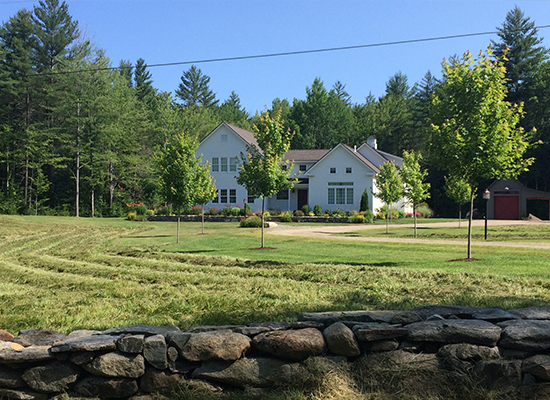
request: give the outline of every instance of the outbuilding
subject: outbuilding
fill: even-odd
[[[487,189],[490,191],[490,198],[487,205],[487,215],[488,219],[518,220],[528,217],[530,214],[540,219],[546,220],[550,220],[550,193],[525,187],[521,182],[516,179],[495,180]]]

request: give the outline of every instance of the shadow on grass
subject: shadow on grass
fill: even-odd
[[[158,238],[173,237],[173,235],[129,235],[125,236],[120,236],[120,238],[125,238],[132,239],[141,238],[145,239]]]

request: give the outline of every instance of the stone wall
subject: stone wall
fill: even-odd
[[[391,361],[392,368],[405,364],[440,372],[451,371],[475,375],[485,386],[506,390],[546,391],[550,379],[550,305],[504,311],[501,307],[482,308],[434,305],[418,307],[408,311],[365,311],[310,313],[302,313],[296,322],[251,323],[247,325],[195,326],[185,332],[174,326],[133,325],[99,332],[83,330],[66,334],[48,330],[34,329],[22,331],[15,338],[7,331],[0,331],[0,398],[17,399],[49,399],[63,392],[79,397],[126,398],[174,388],[181,382],[215,391],[277,387],[281,385],[305,386],[312,377],[307,367],[311,360],[345,365],[356,369],[366,365],[373,366],[382,359]]]

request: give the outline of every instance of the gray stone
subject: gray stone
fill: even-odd
[[[507,311],[518,318],[532,320],[550,320],[550,305],[545,305],[541,306],[536,306],[524,308],[511,309]]]
[[[172,390],[177,387],[180,382],[185,379],[183,375],[166,371],[159,371],[155,369],[148,369],[144,376],[140,379],[140,390],[147,393],[156,392],[162,392],[168,390]]]
[[[75,353],[70,353],[69,360],[73,363],[77,365],[80,365],[91,362],[95,357],[95,353],[91,352],[73,352]],[[66,354],[64,353],[59,353],[62,354]]]
[[[308,312],[299,314],[298,319],[300,321],[313,321],[323,323],[325,327],[336,322],[352,321],[363,322],[384,322],[389,323],[394,316],[401,311],[344,311],[342,312],[328,312],[310,313]]]
[[[329,351],[334,354],[352,357],[357,357],[360,353],[359,344],[352,330],[342,323],[337,322],[331,325],[322,332],[328,346]]]
[[[491,309],[483,311],[473,314],[473,318],[476,319],[484,320],[489,322],[496,323],[508,320],[517,319],[518,317],[512,314],[501,309]]]
[[[168,344],[175,347],[181,355],[181,351],[192,335],[191,333],[183,332],[177,332],[171,334],[167,336],[167,340]]]
[[[550,349],[550,321],[544,320],[511,320],[497,324],[503,329],[501,339],[499,342],[499,346],[512,349],[526,351],[540,351]]]
[[[263,333],[256,336],[253,340],[254,347],[260,350],[278,357],[286,359],[300,361],[312,356],[318,355],[323,353],[325,349],[325,343],[323,335],[319,330],[312,328],[308,328],[294,331],[276,331]]]
[[[55,342],[63,340],[67,338],[66,334],[58,332],[52,330],[36,329],[29,329],[27,330],[23,330],[19,332],[18,336],[13,339],[13,342],[20,344],[25,347],[34,346],[51,346]]]
[[[242,334],[251,337],[255,336],[258,334],[271,331],[272,329],[265,327],[257,326],[259,327],[250,327],[246,326],[248,327],[239,328],[234,331],[234,332]]]
[[[370,323],[356,326],[353,329],[358,341],[367,341],[388,340],[400,337],[406,336],[408,332],[407,328],[392,325],[385,323]]]
[[[21,388],[25,386],[25,384],[21,377],[21,372],[0,365],[0,388],[4,388],[15,389]]]
[[[218,360],[233,361],[241,358],[246,351],[250,348],[250,338],[242,334],[224,331],[226,332],[208,332],[193,334],[182,348],[181,353],[182,357],[190,361],[199,361]]]
[[[170,346],[172,347],[168,347],[167,351],[167,355],[168,361],[173,363],[174,362],[178,359],[179,354],[178,350],[174,347]]]
[[[90,363],[82,364],[82,366],[85,370],[97,376],[123,378],[137,378],[142,376],[145,372],[145,366],[144,357],[139,354],[135,355],[112,352],[95,357]]]
[[[0,399],[21,400],[48,400],[48,395],[40,393],[33,392],[28,390],[24,390],[4,389],[0,388]]]
[[[447,305],[425,305],[423,306],[416,307],[409,311],[417,312],[421,317],[425,320],[432,315],[437,314],[445,318],[452,316],[464,319],[468,319],[472,318],[474,314],[481,312],[488,311],[496,309],[502,309],[502,307],[489,307],[481,308],[465,306]]]
[[[498,359],[500,358],[499,347],[493,347],[481,346],[465,343],[460,343],[458,344],[450,344],[441,347],[437,353],[439,357],[448,358],[454,358],[465,361],[477,361],[482,360],[484,361]]]
[[[495,346],[500,338],[502,329],[498,326],[482,320],[446,320],[442,321],[428,321],[415,323],[407,325],[408,333],[408,339],[414,341],[440,342],[447,343],[469,343],[490,346]]]
[[[535,356],[528,358],[523,361],[522,367],[522,371],[526,373],[530,374],[544,381],[550,381],[550,355],[535,355]]]
[[[299,364],[288,364],[281,360],[266,358],[242,358],[233,363],[221,361],[212,361],[204,362],[202,366],[193,372],[192,377],[196,379],[203,379],[228,384],[239,387],[268,387],[280,384],[288,385],[292,382],[303,380],[305,368]]]
[[[397,350],[399,347],[399,342],[396,340],[379,340],[377,341],[365,342],[361,342],[360,345],[361,350],[368,352],[387,352]]]
[[[251,323],[247,325],[248,327],[255,328],[266,328],[270,331],[285,330],[290,329],[291,323],[285,322],[254,322],[256,323]]]
[[[165,336],[171,333],[180,331],[179,327],[173,326],[160,326],[152,325],[139,324],[135,325],[131,325],[117,328],[108,329],[102,332],[103,335],[133,334],[155,335],[159,334]]]
[[[245,328],[247,326],[241,325],[199,325],[197,326],[193,326],[189,328],[186,332],[189,333],[199,333],[217,331],[229,331],[234,332],[241,329]]]
[[[145,358],[151,365],[160,370],[166,369],[168,367],[167,352],[167,346],[166,342],[165,337],[159,334],[160,335],[155,335],[145,338],[144,345],[143,354]]]
[[[393,316],[389,322],[389,323],[394,324],[408,325],[409,324],[422,321],[422,317],[417,313],[413,311],[404,311],[398,313]]]
[[[173,373],[185,374],[194,370],[202,365],[202,363],[200,362],[194,362],[183,360],[178,360],[174,362],[169,362],[169,364],[168,369]]]
[[[137,382],[133,379],[121,378],[107,378],[90,376],[78,381],[73,390],[78,394],[87,397],[116,398],[126,398],[131,396],[139,390]]]
[[[399,349],[405,351],[414,353],[418,353],[422,351],[423,351],[425,343],[423,342],[415,342],[406,340],[402,342],[401,342],[399,346]]]
[[[23,347],[18,344],[10,342],[0,342],[0,363],[10,364],[29,363],[51,360],[54,358],[50,351],[50,346],[41,346]]]
[[[134,354],[138,354],[143,352],[145,335],[126,335],[116,341],[116,345],[118,350],[122,352]]]
[[[114,336],[112,335],[93,335],[84,337],[70,338],[66,339],[66,340],[54,343],[51,348],[51,352],[56,353],[84,351],[101,351],[116,350],[116,340],[123,336],[119,335]]]
[[[14,337],[10,332],[3,330],[0,329],[0,341],[7,341],[5,342],[11,341],[15,338]]]
[[[73,384],[77,380],[80,370],[78,366],[71,364],[56,362],[54,362],[49,364],[41,366],[37,366],[26,370],[22,376],[22,379],[26,382],[28,386],[37,391],[48,393],[57,393],[66,391],[72,383]]]
[[[426,318],[426,321],[431,321],[443,320],[447,319],[438,314],[434,314]],[[449,316],[449,318],[453,317],[455,317],[451,319],[456,319],[456,317],[454,316]]]
[[[93,335],[97,335],[101,334],[101,331],[95,330],[90,330],[84,329],[82,330],[77,330],[73,331],[68,334],[68,338],[76,338],[89,336]]]
[[[325,327],[324,323],[313,321],[295,321],[297,322],[292,322],[289,329],[297,330],[300,329],[310,328],[314,328],[318,329],[322,331]]]
[[[519,386],[522,381],[522,373],[521,369],[522,361],[518,360],[493,360],[489,361],[481,361],[477,362],[473,370],[475,374],[485,378],[485,384],[490,388],[501,390],[508,387]]]

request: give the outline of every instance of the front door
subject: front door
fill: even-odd
[[[300,210],[305,205],[307,205],[308,201],[308,190],[306,189],[304,190],[298,190],[297,209]]]

